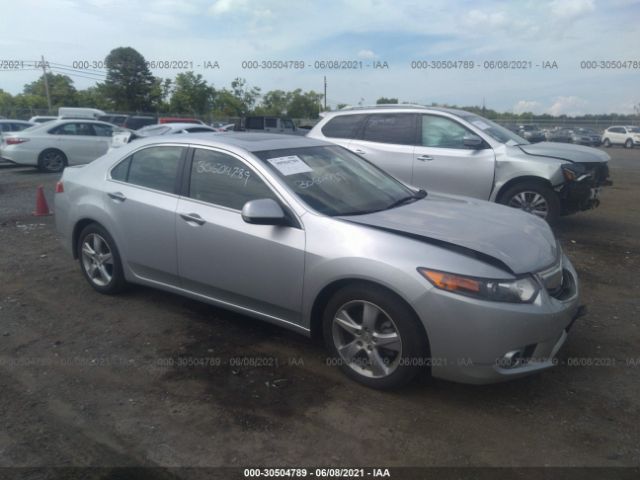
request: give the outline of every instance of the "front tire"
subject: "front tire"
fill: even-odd
[[[541,183],[528,181],[524,181],[511,187],[501,195],[499,203],[515,208],[518,208],[528,213],[533,214],[545,220],[551,225],[556,223],[560,215],[561,206],[558,196],[551,188]]]
[[[410,307],[394,294],[378,286],[369,284],[352,284],[338,291],[328,302],[323,317],[323,333],[325,342],[339,363],[340,369],[350,378],[369,387],[380,389],[388,389],[400,387],[410,382],[420,370],[420,366],[428,364],[428,341],[417,316]]]
[[[67,157],[62,151],[55,149],[46,149],[38,156],[38,168],[42,171],[48,173],[60,173],[67,165]]]
[[[625,148],[629,149],[633,148],[633,143],[632,139],[627,139],[624,144]]]
[[[104,294],[113,294],[118,293],[126,287],[126,283],[122,267],[120,256],[114,241],[110,234],[100,225],[94,223],[85,227],[80,234],[78,244],[78,257],[81,269],[88,283],[97,291]]]
[[[605,138],[603,142],[602,141],[604,147],[609,148],[612,146],[612,145],[609,139],[607,138]]]

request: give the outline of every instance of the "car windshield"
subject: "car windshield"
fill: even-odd
[[[640,133],[640,127],[632,127],[628,128],[629,132],[638,133]]]
[[[509,145],[529,144],[529,142],[525,139],[504,127],[490,120],[474,114],[468,114],[466,115],[462,115],[462,118],[481,130],[488,135],[499,142]]]
[[[367,161],[338,146],[317,146],[311,147],[271,150],[253,153],[270,169],[302,200],[309,206],[320,213],[331,216],[364,214],[387,209],[425,197],[425,192],[415,192]]]

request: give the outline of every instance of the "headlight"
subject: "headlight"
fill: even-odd
[[[463,276],[455,274],[423,268],[417,268],[418,272],[423,276],[434,286],[439,289],[489,301],[520,303],[531,303],[535,298],[539,290],[538,284],[532,277],[528,276],[513,280],[487,279]]]

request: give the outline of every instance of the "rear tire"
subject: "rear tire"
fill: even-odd
[[[602,143],[604,147],[609,148],[612,146],[612,145],[609,139],[607,138],[605,138]]]
[[[547,221],[550,225],[554,225],[557,221],[560,215],[561,207],[560,200],[556,192],[549,187],[539,182],[531,181],[524,181],[514,185],[505,191],[499,199],[499,203],[515,208],[518,208],[528,213],[533,214]]]
[[[378,389],[398,388],[410,382],[423,367],[428,365],[428,341],[418,317],[408,305],[394,294],[379,286],[362,283],[347,286],[334,294],[327,304],[323,316],[323,334],[326,345],[330,349],[342,372],[352,379],[367,386]]]
[[[48,173],[60,173],[68,164],[66,155],[61,151],[53,148],[44,150],[38,157],[38,168],[42,171]]]
[[[127,284],[123,272],[120,255],[112,236],[101,226],[93,222],[85,227],[79,235],[77,253],[81,269],[88,283],[97,291],[104,294],[115,294],[124,290]]]

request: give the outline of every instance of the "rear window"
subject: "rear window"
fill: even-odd
[[[277,119],[275,118],[266,118],[265,121],[265,126],[268,128],[277,128]]]
[[[377,114],[369,116],[363,131],[363,140],[384,143],[404,145],[415,145],[415,114]]]
[[[330,120],[323,126],[321,130],[324,136],[331,138],[346,138],[351,139],[355,138],[366,116],[362,114],[356,114],[352,115],[339,115]]]
[[[160,146],[158,147],[150,147],[136,152],[111,170],[111,179],[123,181],[133,184],[168,193],[174,193],[178,170],[185,147],[169,146]]]

